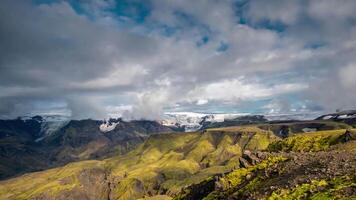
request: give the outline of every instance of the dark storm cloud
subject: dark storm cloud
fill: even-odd
[[[31,96],[34,100],[44,98],[53,97],[61,99],[71,99],[70,95],[92,91],[100,93],[104,90],[110,91],[115,89],[125,91],[131,88],[129,79],[139,75],[142,71],[132,71],[130,64],[132,59],[139,60],[154,53],[156,43],[152,40],[107,26],[92,22],[85,17],[77,14],[68,3],[62,2],[54,4],[35,6],[26,1],[1,1],[0,20],[1,30],[0,41],[1,45],[0,52],[1,67],[0,72],[0,85],[2,89],[1,97],[5,99],[13,99],[6,102],[31,101]],[[111,80],[112,84],[97,84],[89,82],[110,75],[117,67],[120,71],[119,76],[113,78],[118,80]],[[140,79],[136,79],[135,84],[139,84]],[[10,112],[14,108],[6,106]]]
[[[157,118],[164,112],[164,108],[190,104],[189,108],[210,102],[238,104],[237,102],[267,99],[277,102],[280,96],[299,93],[304,95],[302,102],[311,100],[328,110],[339,108],[351,108],[356,99],[355,84],[356,68],[355,61],[356,37],[355,18],[356,2],[351,0],[337,1],[311,1],[301,0],[281,1],[277,0],[259,1],[193,1],[150,1],[143,3],[147,8],[124,8],[115,1],[79,1],[74,5],[67,1],[56,1],[45,4],[34,4],[29,1],[13,0],[0,1],[0,116],[14,116],[33,111],[40,102],[55,102],[66,105],[74,118],[101,118],[114,109],[131,108],[126,114],[129,118]],[[222,51],[217,51],[223,43],[228,47]],[[284,102],[281,106],[283,111],[290,107]],[[132,13],[122,12],[118,9],[132,10]],[[342,99],[332,97],[333,95],[344,96]],[[293,77],[284,74],[295,72]],[[262,107],[268,105],[255,105]]]

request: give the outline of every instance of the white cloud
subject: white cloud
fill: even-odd
[[[310,1],[309,4],[308,9],[309,15],[310,15],[322,21],[335,21],[333,20],[341,21],[350,18],[355,18],[356,3],[352,0],[324,0],[320,1]]]
[[[286,94],[300,91],[308,88],[308,85],[297,83],[286,83],[275,85],[269,86],[259,83],[249,83],[247,81],[240,79],[232,79],[230,80],[225,80],[218,82],[212,83],[196,88],[188,93],[187,97],[195,99],[203,98],[209,100],[231,101],[248,100],[253,100],[266,98],[282,94]]]
[[[196,103],[196,105],[203,105],[208,103],[208,100],[206,99],[199,99]]]
[[[258,0],[252,0],[248,3],[249,7],[248,12],[248,16],[255,22],[263,20],[269,19],[273,21],[279,21],[288,24],[292,24],[296,22],[302,9],[301,1],[299,0],[287,0],[289,1],[281,0],[266,0],[262,1]]]
[[[340,73],[339,74],[342,85],[346,88],[351,90],[352,91],[356,85],[356,63],[354,63],[340,69]]]
[[[114,112],[129,118],[159,118],[166,108],[187,103],[200,108],[228,101],[255,100],[305,92],[313,94],[305,97],[331,107],[351,107],[356,98],[354,92],[356,27],[350,19],[354,19],[355,1],[311,1],[306,4],[301,1],[250,1],[247,7],[237,9],[248,9],[246,17],[254,23],[265,20],[279,21],[288,25],[286,30],[281,33],[272,28],[248,26],[250,24],[238,24],[240,16],[236,15],[235,1],[152,1],[150,15],[141,24],[135,24],[131,21],[127,27],[117,20],[115,13],[108,12],[115,2],[84,1],[84,10],[92,14],[90,19],[84,14],[77,14],[68,2],[62,1],[38,6],[25,1],[3,0],[0,4],[0,27],[2,31],[0,38],[0,109],[1,115],[17,114],[33,110],[31,103],[43,99],[54,99],[66,102],[74,117],[106,117]],[[175,33],[169,36],[162,34],[161,27],[173,27]],[[227,51],[216,52],[222,41],[228,45]],[[196,45],[204,36],[208,37],[205,45]],[[313,47],[315,41],[317,48]]]

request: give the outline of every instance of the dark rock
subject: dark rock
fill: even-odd
[[[240,167],[242,168],[246,168],[250,166],[250,163],[245,159],[241,157],[239,159]]]
[[[247,150],[245,150],[242,156],[242,158],[246,159],[247,161],[253,165],[255,165],[260,162],[260,159],[251,153],[251,151]]]

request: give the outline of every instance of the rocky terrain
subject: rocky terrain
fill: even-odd
[[[174,131],[173,129],[164,126],[154,121],[135,121],[127,122],[120,120],[113,120],[118,123],[113,130],[104,132],[100,130],[100,126],[104,121],[92,120],[72,120],[67,122],[57,130],[49,133],[49,123],[44,121],[40,116],[31,118],[26,119],[0,120],[0,179],[2,179],[27,172],[42,170],[57,166],[63,165],[70,162],[89,159],[102,159],[108,157],[125,153],[132,149],[145,140],[151,134]]]
[[[184,186],[202,181],[206,178],[217,173],[225,173],[239,165],[238,161],[243,150],[259,150],[266,149],[269,143],[278,139],[273,133],[253,127],[238,128],[219,130],[212,129],[205,132],[161,134],[151,136],[141,145],[124,156],[116,156],[100,161],[93,160],[70,163],[66,166],[26,175],[0,182],[0,192],[4,199],[108,199],[135,199],[143,197],[163,194],[172,195],[178,194]],[[92,187],[97,189],[94,196],[93,192]]]
[[[331,199],[340,198],[349,199],[355,197],[355,162],[356,156],[355,129],[341,129],[301,133],[292,133],[282,137],[276,134],[271,130],[264,130],[255,125],[247,125],[236,127],[209,129],[200,132],[151,135],[146,141],[125,155],[111,157],[101,161],[93,160],[74,162],[61,167],[25,175],[0,182],[0,199],[159,199],[303,199],[308,198]]]
[[[244,167],[225,174],[220,174],[209,178],[200,183],[188,187],[182,190],[180,194],[176,195],[174,199],[276,199],[352,199],[356,198],[356,140],[356,133],[354,130],[339,134],[334,131],[330,132],[305,134],[305,136],[297,136],[291,139],[287,139],[270,144],[267,151],[254,153],[247,151],[243,153],[244,163]],[[312,138],[319,137],[318,139]]]
[[[315,120],[303,121],[266,121],[263,116],[248,116],[220,122],[205,123],[206,129],[194,132],[171,132],[176,130],[151,121],[136,121],[126,122],[119,119],[112,119],[108,121],[82,120],[71,120],[54,133],[42,135],[40,119],[14,120],[0,121],[1,129],[0,162],[2,178],[31,171],[39,171],[0,181],[0,199],[125,199],[288,199],[349,199],[355,197],[356,132],[353,125],[339,120],[319,118]]]
[[[2,179],[21,174],[25,172],[37,171],[63,165],[70,162],[89,159],[101,159],[126,153],[142,143],[149,135],[157,133],[177,131],[183,131],[186,129],[185,125],[173,126],[166,126],[154,121],[124,121],[120,119],[110,119],[106,121],[92,120],[69,120],[59,116],[47,117],[36,116],[34,117],[20,118],[12,120],[0,120],[0,179]],[[353,127],[343,122],[330,119],[325,120],[297,121],[267,121],[265,117],[260,115],[242,116],[236,116],[230,119],[231,115],[214,115],[200,116],[199,120],[194,118],[193,122],[199,121],[199,127],[200,131],[211,128],[247,125],[255,124],[260,128],[267,131],[271,130],[277,136],[283,137],[293,133],[323,130],[344,129]]]

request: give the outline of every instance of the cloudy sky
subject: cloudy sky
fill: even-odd
[[[37,113],[68,113],[74,118],[99,118],[121,114],[129,118],[158,119],[166,111],[180,111],[236,113],[277,113],[331,112],[337,109],[351,109],[356,107],[356,1],[352,0],[197,0],[42,0],[0,0],[0,118]]]

